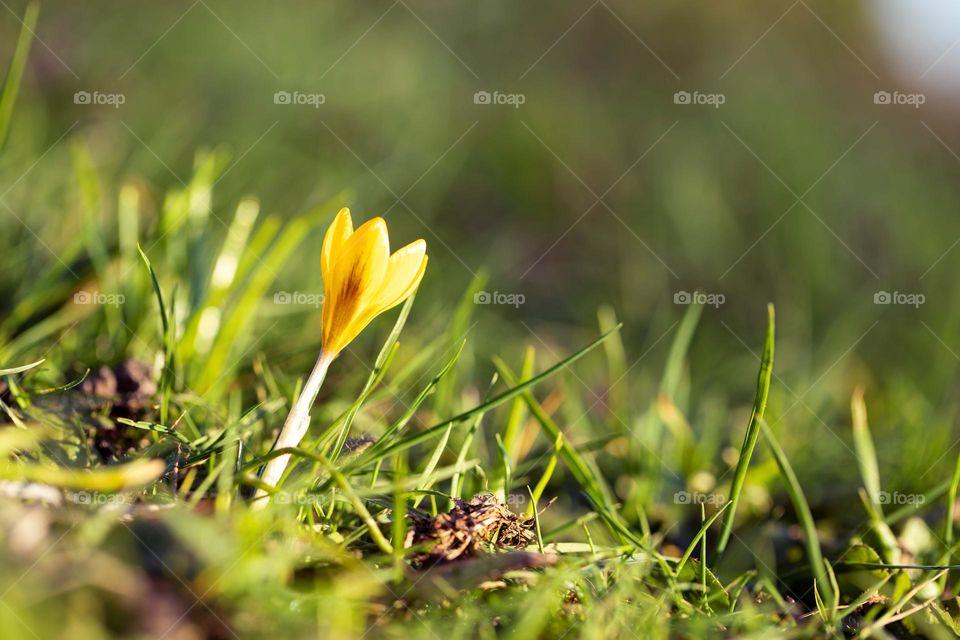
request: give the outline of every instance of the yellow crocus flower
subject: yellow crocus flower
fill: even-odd
[[[322,350],[335,355],[354,339],[373,318],[406,300],[418,286],[427,267],[426,244],[421,238],[390,254],[387,226],[383,218],[378,217],[368,221],[354,231],[349,209],[342,208],[326,233],[321,254],[321,269],[325,292],[322,323]]]
[[[322,347],[314,368],[289,414],[273,448],[280,449],[298,446],[309,426],[309,413],[332,361],[375,317],[406,300],[416,289],[422,278],[428,261],[425,243],[421,238],[390,254],[387,226],[383,218],[378,217],[368,221],[354,231],[349,209],[342,208],[327,231],[321,249],[321,273],[324,285],[324,300],[322,312]],[[272,458],[267,464],[261,478],[267,485],[276,486],[289,462],[289,453]],[[261,507],[266,504],[266,492],[260,489],[256,506]]]

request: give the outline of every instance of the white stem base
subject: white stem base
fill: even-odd
[[[310,411],[322,385],[328,369],[336,354],[331,354],[321,351],[312,371],[305,384],[297,400],[288,415],[274,446],[274,450],[298,446],[305,435],[310,423]],[[286,454],[271,459],[265,467],[261,480],[271,486],[276,486],[283,474],[289,462],[290,455]],[[258,489],[253,508],[263,508],[268,501],[269,495],[264,489]]]

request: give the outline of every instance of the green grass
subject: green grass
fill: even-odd
[[[859,310],[835,312],[821,345],[792,298],[774,310],[752,287],[771,274],[761,269],[738,285],[748,330],[709,308],[661,305],[641,325],[634,314],[582,301],[592,293],[565,281],[571,306],[590,307],[578,325],[549,309],[520,321],[494,317],[473,298],[497,285],[496,274],[479,269],[468,282],[450,275],[459,265],[428,233],[432,264],[417,298],[378,320],[334,363],[299,448],[270,449],[319,347],[319,240],[333,213],[356,196],[330,189],[296,210],[288,199],[229,194],[220,183],[236,160],[221,148],[200,150],[183,181],[114,174],[98,163],[96,138],[78,132],[69,136],[56,179],[18,204],[40,212],[11,220],[0,292],[0,627],[4,638],[545,637],[953,637],[959,633],[954,521],[960,460],[948,446],[957,403],[924,392],[924,383],[952,380],[954,363],[932,362],[911,340],[902,351],[828,375],[861,330]],[[530,523],[535,541],[520,551],[484,545],[478,557],[424,570],[405,543],[417,524],[481,493],[492,493]],[[39,6],[27,4],[0,97],[0,172],[13,187],[36,160],[15,127]],[[125,391],[108,401],[90,394],[111,366],[143,362],[142,397]],[[266,460],[286,453],[294,457],[279,487],[266,487],[257,476]],[[61,223],[52,246],[21,228],[51,209]],[[272,493],[266,509],[251,507],[258,487]],[[672,177],[711,180],[689,165]]]
[[[468,313],[452,330],[436,332],[411,302],[402,309],[377,358],[363,345],[343,357],[314,412],[313,435],[299,448],[268,453],[317,338],[308,341],[291,362],[278,362],[270,345],[283,343],[270,327],[286,320],[264,292],[277,285],[271,267],[298,250],[309,228],[323,225],[323,215],[307,214],[285,227],[264,220],[235,242],[196,230],[198,254],[236,256],[237,276],[219,287],[193,263],[163,249],[180,247],[152,234],[139,237],[142,254],[129,256],[102,244],[102,267],[89,289],[120,281],[128,301],[112,309],[78,310],[71,294],[10,334],[2,374],[10,388],[0,449],[6,459],[0,475],[14,497],[6,498],[8,543],[25,536],[27,549],[3,554],[7,606],[0,614],[13,637],[50,637],[62,622],[95,636],[146,633],[142,603],[165,596],[178,613],[163,620],[171,626],[244,637],[284,634],[432,636],[450,628],[477,634],[630,636],[631,628],[676,635],[708,634],[809,636],[952,628],[951,603],[937,595],[952,582],[932,568],[951,557],[932,530],[905,570],[888,555],[903,519],[884,519],[876,462],[863,461],[870,528],[839,543],[825,543],[791,462],[764,420],[774,354],[772,309],[756,399],[736,463],[705,492],[693,477],[718,468],[722,438],[713,451],[690,451],[691,442],[671,442],[689,420],[683,409],[662,399],[679,396],[700,310],[691,309],[664,361],[659,397],[651,406],[624,396],[605,436],[603,411],[587,410],[579,421],[563,405],[585,408],[596,401],[582,377],[611,386],[624,373],[617,326],[569,353],[490,354],[498,372],[482,396],[473,391],[474,374],[461,366]],[[449,570],[411,568],[404,542],[414,509],[426,516],[448,508],[453,499],[487,491],[497,492],[519,512],[535,516],[536,543],[527,551],[558,557],[555,565],[540,569],[497,569],[498,552]],[[111,421],[103,407],[91,407],[71,373],[84,352],[55,346],[70,321],[90,335],[122,336],[115,344],[97,344],[113,361],[130,355],[155,364],[156,393],[141,419],[112,419],[115,428],[140,434],[137,446],[105,460],[90,448],[89,429]],[[766,526],[788,526],[795,516],[762,511],[745,489],[785,489],[799,525],[796,541],[764,558],[740,538]],[[684,486],[662,473],[643,500],[609,485],[620,465],[650,475],[649,460],[665,456],[691,474]],[[262,512],[249,507],[258,469],[269,457],[292,452],[297,463]],[[873,450],[860,395],[855,397],[855,442],[861,459]],[[40,486],[52,488],[56,507],[14,496]],[[379,439],[359,454],[343,450],[346,439],[363,432]],[[443,403],[426,410],[427,400],[449,379],[456,380]],[[753,449],[763,432],[779,474]],[[316,309],[294,310],[297,321],[318,322]],[[630,438],[630,425],[651,428],[645,441]],[[211,176],[191,180],[190,190],[209,190]],[[220,308],[219,322],[207,325],[198,317]],[[110,236],[97,228],[81,240],[88,252],[90,239]],[[916,513],[937,517],[933,499]],[[37,327],[50,327],[44,335],[21,342]],[[19,520],[30,522],[29,534],[16,528]],[[15,307],[11,317],[33,316]],[[220,364],[214,378],[205,363]],[[911,527],[927,527],[912,514]],[[161,218],[157,230],[176,224]]]

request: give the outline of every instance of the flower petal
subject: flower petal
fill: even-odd
[[[349,208],[342,208],[328,228],[323,241],[321,253],[321,272],[324,283],[325,291],[329,286],[329,281],[336,256],[340,253],[345,242],[353,233],[353,226]]]
[[[362,330],[363,326],[354,327],[354,321],[366,311],[373,297],[382,285],[389,260],[389,242],[386,224],[382,218],[374,218],[361,226],[347,239],[333,264],[329,285],[324,303],[322,332],[324,348],[334,352],[339,351]]]
[[[373,302],[376,313],[381,313],[401,303],[412,294],[422,278],[425,270],[427,261],[425,241],[421,239],[403,247],[390,256],[384,281]]]

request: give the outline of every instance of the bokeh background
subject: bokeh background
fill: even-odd
[[[954,464],[960,331],[956,275],[960,257],[960,82],[960,10],[946,1],[836,3],[808,0],[757,3],[584,1],[540,3],[314,2],[252,3],[199,0],[160,3],[45,1],[0,169],[0,312],[13,309],[84,228],[70,145],[84,143],[104,186],[103,227],[116,226],[118,188],[133,184],[142,196],[142,227],[149,228],[166,192],[190,180],[199,149],[215,150],[224,168],[210,204],[213,217],[228,223],[241,197],[256,196],[264,210],[291,219],[317,207],[351,206],[356,219],[385,214],[396,242],[425,237],[432,261],[410,326],[448,317],[476,275],[486,274],[483,291],[522,297],[522,304],[477,305],[470,330],[478,387],[488,380],[492,353],[518,364],[521,347],[531,343],[547,362],[575,349],[598,332],[597,309],[610,308],[622,323],[628,374],[618,390],[640,405],[654,402],[669,346],[685,309],[683,292],[710,296],[691,346],[683,403],[695,435],[739,442],[753,394],[768,300],[777,305],[777,358],[769,421],[786,446],[816,511],[854,500],[860,482],[851,450],[848,401],[855,386],[864,385],[887,487],[921,491],[940,481]],[[293,375],[306,369],[319,340],[319,316],[309,307],[287,314],[261,347]],[[301,249],[277,274],[277,289],[316,291],[322,225],[316,226]],[[26,3],[4,0],[0,15],[0,55],[7,64]],[[629,430],[643,425],[642,413],[618,420]],[[122,104],[83,104],[79,92]],[[75,264],[78,281],[90,276],[82,261]],[[359,343],[375,354],[373,331]],[[210,233],[224,235],[225,224],[212,223]]]

